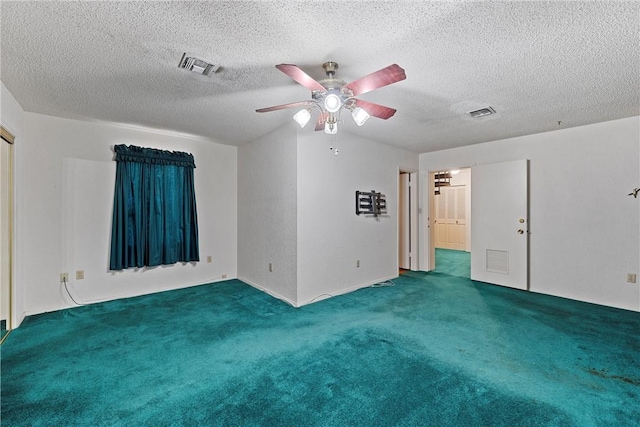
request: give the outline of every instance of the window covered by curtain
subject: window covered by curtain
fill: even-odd
[[[110,257],[110,270],[119,270],[134,267],[165,265],[180,262],[199,261],[197,217],[194,184],[194,171],[195,165],[193,155],[183,152],[173,152],[134,146],[115,145],[116,174]]]

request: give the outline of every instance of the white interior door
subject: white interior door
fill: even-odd
[[[11,267],[11,184],[11,145],[1,138],[0,163],[0,243],[0,320],[5,320],[9,325],[10,305]]]
[[[471,279],[526,290],[528,286],[528,183],[527,160],[512,161],[472,167],[471,179],[473,191],[471,195],[471,220],[474,225],[471,231]]]
[[[411,267],[410,253],[411,239],[411,223],[410,212],[411,208],[410,203],[410,173],[400,173],[399,178],[399,225],[398,258],[399,268],[406,269],[410,269]]]
[[[434,221],[435,241],[435,247],[449,249],[448,244],[448,235],[447,231],[448,227],[447,212],[447,206],[446,187],[440,187],[440,194],[434,196],[435,206],[435,217]]]

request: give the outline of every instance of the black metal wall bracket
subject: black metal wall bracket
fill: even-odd
[[[367,215],[372,215],[375,217],[386,213],[386,202],[385,195],[373,190],[370,192],[356,191],[356,215],[364,214]]]

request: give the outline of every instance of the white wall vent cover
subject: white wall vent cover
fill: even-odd
[[[477,118],[489,115],[495,114],[496,112],[491,106],[484,108],[472,111],[468,113],[472,118]]]
[[[504,251],[487,249],[486,252],[486,271],[491,272],[504,274],[509,275],[509,262],[508,251]]]
[[[220,66],[195,57],[196,56],[191,56],[184,52],[179,64],[179,68],[187,69],[196,73],[209,76],[219,70]]]

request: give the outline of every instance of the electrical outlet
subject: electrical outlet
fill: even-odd
[[[273,272],[273,263],[269,263],[269,272]]]
[[[627,273],[627,282],[630,283],[636,283],[636,274],[634,273]]]
[[[211,256],[207,256],[207,263],[211,263],[212,261],[212,256],[210,255]]]
[[[359,268],[360,266],[360,260],[356,260],[356,268]]]
[[[60,273],[60,283],[68,282],[69,281],[69,277],[68,273]]]
[[[76,280],[80,280],[84,279],[84,270],[77,270],[75,276]]]
[[[222,274],[222,278],[224,279],[227,278],[227,274]]]

